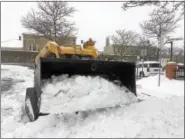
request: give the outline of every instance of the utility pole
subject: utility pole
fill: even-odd
[[[170,42],[171,46],[171,50],[170,61],[174,60],[173,59],[173,41]]]

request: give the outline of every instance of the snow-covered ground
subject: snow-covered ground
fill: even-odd
[[[69,106],[75,110],[74,104],[80,109],[99,107],[100,101],[103,101],[102,105],[114,106],[120,104],[121,100],[124,100],[124,104],[128,104],[130,99],[133,103],[129,105],[125,105],[121,107],[102,109],[84,112],[81,112],[77,115],[73,113],[59,114],[51,114],[47,116],[39,117],[37,121],[33,122],[29,122],[24,110],[25,91],[27,87],[33,86],[33,70],[26,67],[5,65],[1,65],[1,88],[3,88],[1,94],[1,137],[20,138],[53,137],[65,138],[76,137],[78,138],[83,137],[129,137],[133,138],[140,137],[144,137],[149,138],[154,137],[161,138],[165,137],[166,138],[184,138],[184,81],[169,80],[162,76],[161,77],[161,87],[157,87],[157,76],[148,77],[137,81],[137,87],[138,97],[144,101],[136,102],[133,96],[123,88],[118,87],[98,77],[93,78],[89,77],[79,77],[77,76],[70,79],[62,77],[64,85],[59,82],[53,86],[51,84],[44,87],[45,93],[42,98],[43,103],[49,98],[48,93],[49,93],[55,96],[58,94],[61,97],[68,97],[65,93],[66,91],[71,95],[67,95],[74,100],[74,96],[76,102],[70,105]],[[79,95],[84,97],[85,108],[77,99]],[[87,89],[91,89],[88,97],[88,101],[85,101],[87,97]],[[50,106],[58,101],[50,101]],[[83,92],[78,85],[83,85]],[[124,98],[120,96],[122,90]],[[55,79],[51,82],[55,82],[59,79]],[[70,85],[71,83],[73,87],[72,89]],[[57,90],[59,85],[61,88]],[[76,93],[74,95],[74,89]],[[50,111],[54,111],[51,108]],[[59,92],[64,92],[59,94]]]
[[[174,96],[184,96],[184,80],[170,80],[164,76],[164,75],[160,77],[160,87],[158,87],[158,75],[154,76],[151,76],[147,78],[143,78],[143,79],[137,81],[137,83],[136,83],[138,88],[137,91],[138,94],[145,94],[153,96],[160,98],[164,98]]]

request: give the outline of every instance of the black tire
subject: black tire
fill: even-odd
[[[25,109],[28,117],[31,122],[35,121],[35,119],[36,121],[39,115],[39,108],[37,104],[38,100],[36,93],[34,89],[35,88],[27,88],[26,92],[25,105]]]
[[[140,76],[141,78],[145,77],[145,76],[144,72],[140,72]]]

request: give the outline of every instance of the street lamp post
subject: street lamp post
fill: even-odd
[[[170,57],[170,61],[172,61],[173,53],[173,41],[170,42],[171,46],[171,50],[170,48],[171,52],[170,55],[171,53]]]

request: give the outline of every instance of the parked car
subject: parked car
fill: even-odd
[[[184,77],[184,71],[185,67],[184,64],[180,63],[178,63],[177,66],[176,73],[176,77]]]
[[[155,61],[145,61],[143,62],[139,62],[136,66],[136,75],[141,76],[139,77],[144,77],[158,74],[159,72],[159,66],[162,74],[163,73],[163,69],[161,65],[160,66],[159,62]]]

